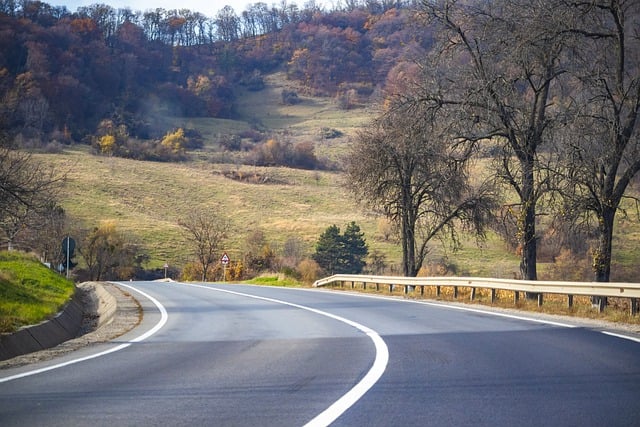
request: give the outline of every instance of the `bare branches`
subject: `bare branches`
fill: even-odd
[[[209,268],[221,257],[220,249],[221,250],[230,230],[230,222],[226,216],[221,212],[215,209],[208,210],[194,209],[188,213],[186,217],[178,223],[184,229],[186,238],[193,246],[193,251],[195,256],[200,264],[202,272],[201,280],[206,281]]]
[[[474,151],[473,146],[468,140],[450,137],[451,120],[441,115],[444,110],[419,103],[399,103],[373,123],[370,127],[359,134],[347,162],[348,185],[356,197],[375,209],[382,211],[397,224],[401,232],[403,255],[403,273],[408,276],[415,276],[421,268],[428,251],[428,243],[433,239],[447,232],[457,241],[454,223],[466,224],[469,230],[482,236],[485,222],[495,202],[495,195],[487,184],[478,188],[471,185],[468,163]]]

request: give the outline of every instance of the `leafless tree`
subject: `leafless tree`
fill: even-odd
[[[575,89],[572,101],[577,111],[575,118],[571,123],[564,146],[568,189],[567,194],[569,208],[596,220],[597,242],[593,250],[593,265],[596,281],[609,281],[611,272],[612,240],[616,215],[620,212],[622,200],[629,195],[628,190],[640,168],[640,38],[637,33],[640,22],[640,3],[632,0],[592,0],[569,2],[574,19],[566,23],[566,31],[577,38],[572,54],[573,62],[572,74]]]
[[[186,238],[193,246],[194,254],[200,264],[202,272],[202,281],[206,281],[209,268],[222,257],[221,249],[230,230],[230,221],[220,211],[213,209],[202,210],[200,209],[195,209],[188,213],[184,219],[179,222],[180,226],[184,229]]]
[[[54,205],[64,177],[55,170],[36,161],[29,153],[0,147],[0,228],[4,233],[10,250],[13,241],[20,231],[32,225],[34,220]]]
[[[403,272],[405,276],[416,276],[428,253],[428,245],[434,238],[448,234],[457,243],[456,223],[462,223],[482,236],[486,222],[494,205],[494,195],[491,186],[484,184],[473,187],[470,182],[468,163],[472,154],[471,146],[463,141],[452,140],[440,125],[445,122],[440,115],[441,109],[429,110],[421,107],[395,105],[358,135],[347,162],[348,185],[357,199],[384,213],[397,224],[401,232]]]
[[[431,55],[434,64],[430,78],[438,83],[425,82],[423,93],[415,98],[428,104],[442,105],[451,111],[449,116],[458,122],[457,136],[463,139],[484,143],[492,141],[501,147],[496,168],[497,175],[513,189],[518,196],[517,218],[519,243],[522,249],[521,270],[522,279],[537,280],[536,256],[538,235],[536,231],[536,220],[538,205],[545,192],[551,187],[549,169],[540,153],[552,138],[555,128],[560,125],[560,110],[554,101],[563,91],[561,80],[565,72],[562,56],[566,35],[558,30],[558,23],[564,19],[556,0],[531,1],[525,0],[506,0],[498,2],[441,1],[423,1],[423,12],[428,24],[436,27],[439,39]]]

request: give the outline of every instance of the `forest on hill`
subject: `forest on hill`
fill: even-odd
[[[23,147],[39,147],[43,145],[80,143],[91,144],[107,134],[116,137],[112,144],[128,147],[115,154],[133,157],[144,141],[158,140],[174,130],[164,120],[165,116],[237,118],[236,103],[241,90],[261,91],[265,74],[284,68],[288,79],[300,83],[302,90],[315,96],[337,97],[345,110],[364,104],[381,88],[396,65],[422,54],[431,42],[430,34],[414,23],[411,5],[403,2],[371,1],[327,12],[312,4],[300,10],[295,4],[267,7],[265,3],[256,3],[238,14],[227,5],[213,18],[187,9],[134,11],[96,4],[73,11],[38,1],[25,0],[0,2],[0,126],[6,138]],[[184,138],[193,148],[202,143],[196,130],[186,128]],[[298,93],[283,93],[283,103],[296,103]],[[148,156],[156,161],[163,156]],[[253,139],[265,137],[255,133]]]

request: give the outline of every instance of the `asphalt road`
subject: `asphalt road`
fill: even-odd
[[[297,426],[301,425],[372,426],[528,426],[640,426],[640,342],[572,325],[550,324],[447,306],[334,292],[233,285],[195,285],[135,282],[126,284],[145,307],[143,324],[114,342],[86,348],[49,362],[0,371],[0,426],[119,426],[192,425],[215,426]]]

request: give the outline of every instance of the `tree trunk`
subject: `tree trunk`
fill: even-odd
[[[523,210],[522,215],[521,234],[522,232],[522,251],[520,268],[522,280],[537,280],[537,247],[536,224],[536,199],[534,191],[535,180],[533,171],[534,167],[534,160],[532,156],[524,155],[521,161],[522,171],[523,169],[521,200]],[[525,294],[527,299],[535,299],[539,296],[537,293],[528,292]]]
[[[616,209],[606,205],[603,210],[600,218],[598,218],[599,222],[599,233],[598,246],[595,251],[593,257],[594,280],[597,282],[609,282],[610,278],[612,249],[612,239]],[[593,304],[602,307],[607,306],[607,298],[600,296],[592,296],[591,300]]]
[[[403,275],[406,277],[414,277],[418,274],[415,270],[415,222],[411,220],[411,215],[408,209],[404,209],[402,216],[402,229],[401,231],[402,235],[403,263]]]

